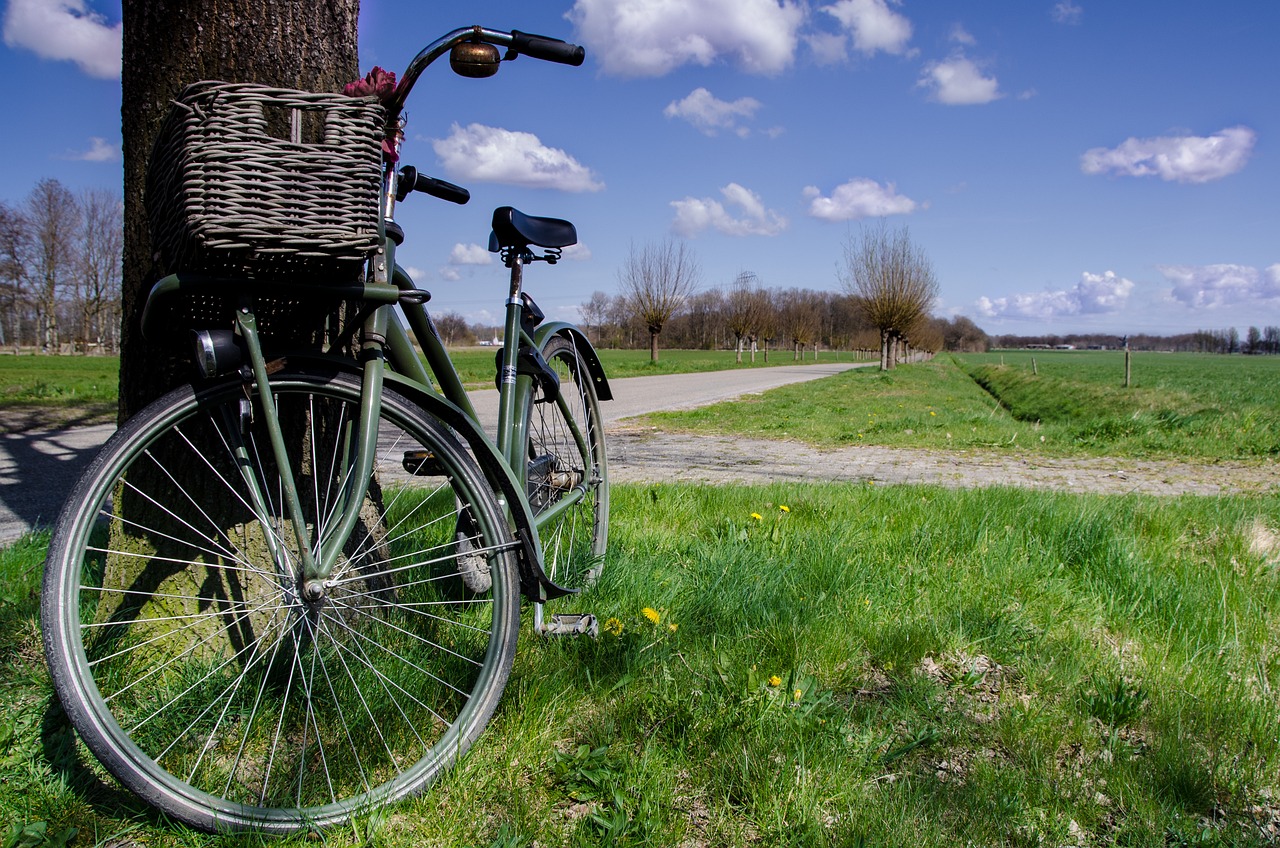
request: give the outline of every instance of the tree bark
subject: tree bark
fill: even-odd
[[[123,0],[122,124],[124,148],[124,255],[119,416],[121,421],[180,381],[179,361],[172,352],[143,339],[140,328],[141,312],[147,293],[158,277],[142,198],[146,169],[155,136],[172,100],[188,84],[205,79],[261,83],[304,90],[334,92],[358,77],[357,28],[359,0]]]

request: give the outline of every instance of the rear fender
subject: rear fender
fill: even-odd
[[[539,351],[543,348],[548,339],[555,335],[562,335],[574,345],[580,358],[586,367],[596,390],[597,399],[601,401],[612,400],[612,394],[607,378],[596,351],[581,329],[572,324],[562,321],[549,321],[541,324],[534,330],[533,337]]]

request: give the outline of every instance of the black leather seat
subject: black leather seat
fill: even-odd
[[[524,248],[531,245],[546,248],[563,248],[577,243],[576,228],[570,221],[552,218],[529,216],[511,207],[500,207],[494,211],[489,249],[494,253],[504,248]]]

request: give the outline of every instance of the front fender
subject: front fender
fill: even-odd
[[[534,330],[533,337],[537,347],[540,351],[549,338],[555,335],[564,336],[574,345],[593,382],[598,400],[605,401],[612,399],[612,392],[597,353],[585,334],[575,325],[562,321],[549,321],[541,324]]]

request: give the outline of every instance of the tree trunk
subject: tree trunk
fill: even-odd
[[[659,360],[659,350],[658,343],[659,333],[651,331],[650,334],[650,354],[652,363],[657,363]]]
[[[124,148],[124,259],[119,417],[123,420],[180,380],[179,361],[173,353],[143,339],[140,328],[141,308],[157,275],[143,201],[146,167],[157,130],[173,99],[189,83],[205,79],[262,83],[303,90],[337,92],[347,82],[358,78],[357,31],[359,0],[192,0],[178,4],[161,0],[123,0],[122,124]]]

